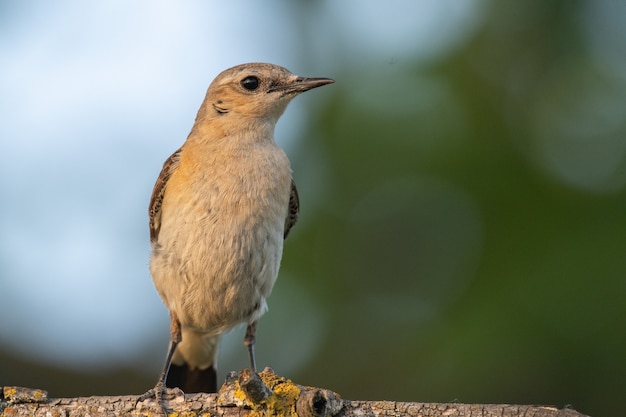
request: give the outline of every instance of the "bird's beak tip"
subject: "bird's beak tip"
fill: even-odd
[[[311,83],[323,85],[334,83],[335,81],[334,79],[323,77],[318,78],[302,77],[298,77],[295,82],[298,83],[305,83],[307,84]]]
[[[269,92],[276,92],[291,93],[298,94],[315,88],[334,83],[335,80],[328,78],[318,78],[300,77],[296,77],[284,84],[274,86],[270,88]]]
[[[295,90],[303,92],[315,88],[334,83],[336,80],[329,78],[318,78],[298,77],[291,85]]]

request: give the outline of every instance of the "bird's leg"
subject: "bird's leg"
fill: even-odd
[[[174,353],[178,344],[179,344],[182,338],[180,322],[174,312],[170,312],[170,341],[165,363],[162,371],[154,388],[153,388],[138,398],[137,403],[145,400],[154,397],[158,404],[162,409],[163,412],[167,415],[166,411],[163,406],[163,394],[167,391],[166,382],[168,373]]]
[[[248,350],[250,362],[251,367],[252,371],[256,373],[256,365],[254,351],[254,346],[256,338],[256,321],[251,323],[247,327],[246,332],[244,338],[244,343]]]

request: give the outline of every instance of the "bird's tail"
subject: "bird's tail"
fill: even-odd
[[[220,337],[198,332],[182,327],[182,339],[176,348],[172,362],[169,369],[166,381],[166,386],[170,388],[178,387],[186,393],[206,392],[210,393],[217,392],[217,385],[216,362],[218,348]]]

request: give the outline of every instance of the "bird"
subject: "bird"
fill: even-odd
[[[267,309],[267,301],[278,275],[285,240],[298,217],[299,200],[288,157],[274,140],[275,125],[291,100],[300,93],[333,83],[334,79],[300,77],[281,66],[265,63],[247,63],[224,70],[210,84],[186,141],[165,162],[154,186],[149,205],[150,271],[154,285],[170,314],[170,339],[164,367],[154,388],[146,393],[158,397],[172,387],[187,393],[217,391],[217,356],[220,336],[242,323],[247,326],[244,338],[252,370],[256,372],[254,347],[257,321]]]

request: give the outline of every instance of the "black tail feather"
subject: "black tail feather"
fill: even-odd
[[[211,366],[205,369],[190,369],[187,364],[179,365],[171,364],[169,370],[166,382],[166,386],[169,388],[179,387],[184,393],[196,393],[200,392],[209,393],[213,393],[217,392],[217,377],[215,368]]]

